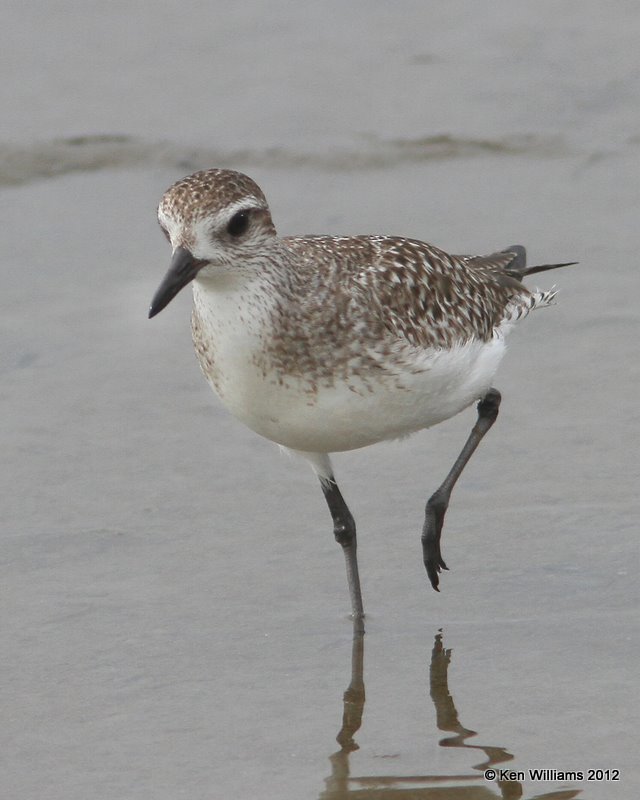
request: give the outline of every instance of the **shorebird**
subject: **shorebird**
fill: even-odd
[[[250,177],[232,170],[210,169],[182,178],[165,192],[158,207],[158,223],[172,247],[172,262],[152,301],[148,317],[156,316],[189,282],[193,285],[192,337],[202,372],[226,408],[253,431],[308,460],[319,478],[333,521],[334,534],[345,555],[352,614],[356,620],[364,616],[357,561],[355,522],[336,481],[329,455],[405,436],[448,419],[477,401],[477,420],[450,472],[427,502],[421,540],[423,560],[433,589],[439,590],[439,573],[447,568],[440,548],[441,530],[452,490],[467,462],[498,415],[501,395],[491,384],[505,350],[504,338],[509,329],[532,310],[552,303],[556,291],[531,291],[520,282],[525,276],[568,264],[551,264],[527,267],[524,247],[516,245],[486,256],[451,255],[425,242],[392,235],[278,237],[264,193]]]

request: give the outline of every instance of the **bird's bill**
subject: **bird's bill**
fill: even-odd
[[[164,277],[153,298],[149,310],[149,318],[153,317],[165,308],[178,293],[183,288],[194,279],[200,269],[204,266],[206,262],[194,258],[187,248],[177,247],[173,254],[169,269]]]

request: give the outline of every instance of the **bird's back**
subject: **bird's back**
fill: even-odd
[[[516,246],[509,251],[485,256],[454,256],[419,240],[387,236],[362,236],[346,237],[308,236],[304,237],[287,237],[282,240],[304,274],[306,306],[315,305],[336,333],[354,327],[387,342],[391,336],[422,349],[448,349],[471,340],[489,341],[512,321],[523,316],[538,305],[548,304],[552,298],[550,293],[531,292],[517,279],[521,269],[524,275],[524,248]]]

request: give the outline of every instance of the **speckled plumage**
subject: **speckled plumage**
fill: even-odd
[[[159,211],[167,215],[178,217],[185,221],[205,217],[232,203],[250,198],[257,204],[267,207],[267,201],[260,187],[249,177],[241,173],[230,170],[213,169],[198,172],[180,179],[166,192],[161,201]]]
[[[449,348],[472,339],[488,341],[507,320],[524,315],[536,305],[548,303],[550,296],[533,294],[519,282],[506,274],[496,262],[513,260],[513,254],[503,254],[501,259],[476,257],[471,261],[447,253],[421,241],[391,236],[354,236],[350,237],[285,237],[282,241],[293,254],[297,265],[317,280],[311,305],[326,305],[328,292],[338,298],[347,324],[360,327],[368,337],[381,342],[392,337],[419,348]]]

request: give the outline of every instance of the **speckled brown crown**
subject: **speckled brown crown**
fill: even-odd
[[[240,172],[222,169],[209,169],[194,173],[179,180],[166,191],[159,206],[164,213],[174,217],[189,218],[202,218],[214,211],[244,199],[253,200],[256,206],[267,208],[267,201],[261,189],[251,178]]]

